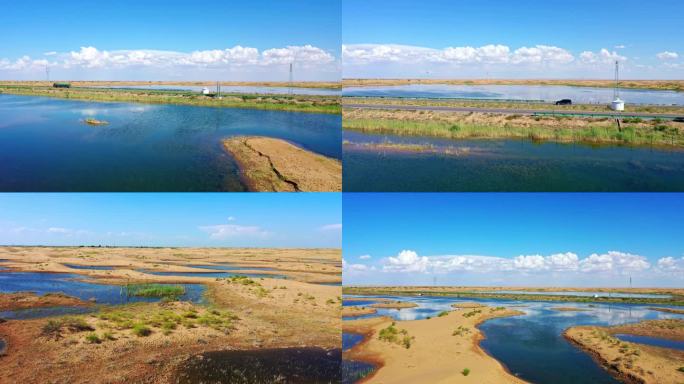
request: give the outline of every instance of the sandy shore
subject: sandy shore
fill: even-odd
[[[243,179],[251,191],[300,191],[307,192],[311,191],[328,192],[341,191],[342,183],[341,162],[300,148],[283,140],[265,137],[235,137],[224,140],[224,147],[236,160],[240,168]]]
[[[627,383],[664,384],[675,384],[682,383],[684,379],[684,373],[678,369],[684,366],[684,351],[675,350],[617,340],[613,335],[622,333],[671,339],[676,340],[684,340],[684,320],[652,320],[638,323],[610,327],[582,326],[572,327],[565,331],[564,336],[571,342],[589,354],[615,377]]]
[[[370,307],[376,308],[397,309],[410,308],[417,307],[418,305],[412,302],[395,301],[393,302],[386,302],[371,304]]]
[[[474,309],[462,309],[451,311],[447,314],[426,320],[404,321],[393,321],[388,318],[375,318],[343,322],[343,330],[367,335],[367,339],[346,353],[346,358],[372,362],[381,367],[364,382],[373,383],[509,383],[522,383],[525,382],[509,374],[499,362],[485,353],[479,346],[479,342],[484,336],[475,326],[491,318],[517,315],[522,313],[514,310],[483,307],[476,313],[470,314]],[[391,326],[398,331],[399,342],[386,341],[379,338],[381,331]],[[408,338],[408,349],[403,342],[404,338]]]
[[[190,282],[206,284],[206,305],[183,302],[159,303],[143,303],[101,308],[89,314],[28,320],[10,320],[0,323],[0,337],[7,342],[7,354],[0,359],[0,383],[124,383],[173,383],[182,364],[200,353],[227,349],[240,350],[292,347],[340,348],[341,340],[340,330],[341,287],[307,283],[323,279],[340,280],[340,251],[335,249],[271,249],[161,248],[13,247],[2,247],[0,251],[0,258],[10,260],[2,265],[18,271],[77,273],[110,284],[121,284],[134,281],[175,283]],[[139,268],[160,270],[197,272],[202,269],[188,268],[185,264],[202,265],[227,262],[247,267],[276,267],[272,273],[286,274],[288,279],[254,278],[249,281],[228,279],[157,276],[134,271]],[[115,266],[114,270],[100,271],[69,268],[66,264]],[[135,324],[148,328],[149,335],[137,335]]]
[[[374,308],[359,306],[346,306],[342,308],[341,315],[344,317],[365,315],[369,314],[373,314],[378,311]]]
[[[81,300],[77,298],[58,293],[49,293],[41,296],[31,292],[19,292],[15,293],[0,293],[0,311],[11,310],[17,310],[33,308],[64,306],[91,306],[93,303]]]

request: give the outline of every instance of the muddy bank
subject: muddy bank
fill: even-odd
[[[236,159],[242,173],[243,179],[251,191],[318,191],[327,192],[341,191],[342,184],[341,161],[304,150],[283,140],[264,137],[234,137],[223,141],[225,149]]]
[[[335,383],[340,381],[340,371],[341,353],[339,349],[328,350],[320,348],[280,348],[276,349],[215,351],[202,354],[189,359],[176,373],[176,382],[180,384],[221,383],[249,384],[286,383],[298,384],[321,383]]]
[[[90,306],[94,304],[92,302],[84,301],[78,298],[59,293],[50,293],[40,296],[32,292],[17,292],[15,293],[0,293],[0,311],[15,310],[50,307],[67,306]]]
[[[612,375],[625,383],[654,384],[672,384],[681,383],[684,378],[684,373],[680,370],[684,365],[684,351],[642,344],[623,341],[613,336],[614,334],[625,333],[677,340],[684,340],[684,320],[653,320],[638,323],[611,327],[583,326],[572,327],[566,330],[563,335],[569,341],[588,354]]]

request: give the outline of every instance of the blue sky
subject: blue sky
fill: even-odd
[[[151,193],[129,194],[125,193],[67,194],[0,194],[0,245],[88,245],[254,247],[328,247],[339,248],[341,244],[341,195],[332,193],[285,194],[281,193],[233,194]]]
[[[669,194],[345,194],[343,201],[345,225],[343,247],[345,284],[433,284],[506,285],[625,286],[631,274],[635,286],[681,286],[684,282],[684,221],[684,200],[681,195]]]
[[[287,80],[287,71],[281,69],[294,60],[300,80],[338,79],[341,37],[340,0],[319,1],[315,0],[282,1],[278,0],[232,1],[202,1],[156,0],[136,1],[128,0],[99,2],[72,0],[58,2],[30,0],[18,2],[1,0],[0,25],[0,79],[45,77],[45,61],[50,65],[54,78],[135,79],[142,72],[145,80],[212,79],[220,75],[229,80]],[[258,54],[228,51],[236,46],[258,50]],[[149,55],[147,65],[141,58],[144,53]],[[82,47],[98,50],[83,51]]]
[[[678,0],[662,0],[645,3],[637,0],[627,0],[616,3],[585,0],[551,1],[531,0],[509,1],[464,1],[430,0],[418,2],[409,0],[387,1],[345,0],[342,5],[342,39],[346,48],[343,54],[345,77],[495,77],[564,77],[611,78],[613,68],[604,66],[617,59],[624,63],[624,76],[634,78],[683,78],[684,39],[673,37],[682,35],[681,16],[684,11],[684,3]],[[500,46],[506,49],[481,49],[488,46]],[[475,51],[464,51],[467,46]]]

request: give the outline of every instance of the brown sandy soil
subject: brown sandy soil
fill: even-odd
[[[463,316],[472,309],[453,310],[446,315],[426,320],[404,321],[393,321],[388,318],[367,319],[344,322],[343,327],[345,331],[361,333],[368,335],[367,339],[347,352],[346,358],[374,362],[381,367],[364,382],[373,383],[498,383],[523,383],[525,382],[509,374],[500,363],[485,353],[479,346],[479,342],[484,336],[475,326],[491,318],[517,315],[522,313],[515,310],[484,307],[479,312],[469,316]],[[392,325],[400,332],[404,331],[410,340],[409,349],[399,343],[384,341],[378,338],[380,331]],[[470,371],[467,376],[462,373],[467,367]]]
[[[369,314],[373,314],[377,312],[378,311],[374,308],[358,306],[345,306],[347,307],[342,307],[341,316],[345,317],[350,316],[357,316]]]
[[[417,84],[437,84],[460,85],[566,85],[592,87],[614,87],[614,80],[554,79],[447,79],[343,79],[342,83],[344,87],[383,86]],[[624,88],[656,89],[669,90],[684,90],[684,80],[636,80],[620,80],[620,86]]]
[[[640,344],[621,341],[611,335],[618,333],[627,333],[684,340],[684,320],[654,320],[635,324],[612,327],[580,326],[568,328],[563,335],[570,341],[589,354],[614,376],[627,383],[664,384],[678,384],[684,382],[684,372],[678,370],[684,366],[684,351],[663,348]]]
[[[668,313],[680,314],[684,314],[684,310],[679,309],[665,308],[653,307],[649,307],[650,310],[658,311]]]
[[[569,307],[552,307],[551,310],[559,311],[564,312],[573,312],[584,311],[588,311],[590,310],[585,308]]]
[[[0,311],[25,309],[45,307],[66,306],[88,306],[93,304],[79,299],[59,293],[50,293],[40,296],[32,292],[17,292],[15,293],[0,293]]]
[[[156,282],[201,283],[213,281],[215,278],[195,277],[172,277],[147,274],[135,270],[146,270],[176,272],[202,272],[202,269],[186,267],[189,265],[206,265],[228,263],[241,267],[272,268],[274,270],[235,270],[236,273],[283,274],[289,279],[305,282],[339,282],[341,278],[341,255],[339,249],[269,249],[247,248],[189,248],[63,247],[0,247],[0,259],[8,259],[2,266],[15,271],[72,273],[99,279],[111,284],[124,284],[128,282]],[[64,264],[74,264],[90,266],[113,266],[115,270],[87,270],[70,268]],[[226,272],[207,269],[207,272]]]
[[[105,309],[99,313],[74,317],[85,321],[101,339],[105,331],[111,332],[114,340],[104,340],[100,343],[89,343],[85,338],[93,331],[73,332],[63,328],[61,338],[41,336],[49,319],[10,321],[0,324],[0,336],[8,342],[7,355],[0,359],[0,372],[11,372],[6,376],[0,377],[0,383],[94,383],[172,383],[177,367],[197,353],[226,349],[244,349],[290,347],[309,347],[338,348],[341,343],[340,287],[309,284],[293,280],[259,279],[248,282],[244,280],[212,279],[206,281],[211,307],[206,307],[189,303],[153,304],[136,304]],[[119,313],[126,312],[134,314],[136,323],[143,317],[152,330],[151,335],[144,337],[134,335],[131,330],[107,317],[108,312]],[[154,325],[155,314],[159,315],[164,311],[169,318],[183,317],[182,321],[165,336],[162,324]],[[217,325],[213,320],[205,323],[199,320],[212,308],[218,310],[223,320],[229,320],[230,327],[226,328],[224,322],[218,322],[218,329],[210,325]],[[193,308],[197,311],[197,319],[183,315]],[[194,328],[186,328],[185,321],[195,322]]]
[[[458,303],[452,304],[452,308],[478,308],[485,307],[485,305],[480,303],[474,302],[460,302],[462,303]]]
[[[330,192],[341,191],[342,185],[341,161],[333,159],[304,150],[283,140],[265,137],[234,137],[223,141],[224,147],[236,160],[240,168],[245,182],[251,191],[307,191]]]
[[[377,308],[397,309],[410,308],[417,307],[418,305],[412,302],[395,301],[393,302],[385,302],[381,303],[371,304],[370,307]]]
[[[139,86],[162,85],[208,86],[215,86],[217,82],[207,81],[112,81],[60,81],[0,81],[0,85],[33,86],[51,86],[56,82],[70,82],[73,87],[110,86]],[[222,81],[220,85],[227,86],[254,86],[277,87],[289,87],[289,86],[301,88],[341,88],[341,83],[337,82],[294,82],[290,84],[289,82],[258,82]]]

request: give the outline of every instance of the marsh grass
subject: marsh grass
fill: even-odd
[[[403,329],[397,329],[394,322],[386,328],[380,330],[378,335],[378,339],[382,341],[401,345],[408,350],[411,346],[411,345],[413,338],[409,335],[407,330]]]
[[[255,109],[337,114],[341,113],[339,97],[333,96],[274,95],[225,94],[223,98],[209,98],[194,92],[161,90],[112,89],[84,88],[56,89],[48,87],[0,85],[0,93],[4,93],[50,97],[91,101],[114,102],[136,102],[152,104],[170,104],[200,106]]]
[[[343,128],[367,133],[390,134],[405,136],[424,136],[453,139],[495,139],[502,138],[525,139],[537,141],[608,143],[636,145],[675,146],[684,146],[684,133],[678,128],[656,123],[645,126],[624,126],[620,129],[615,125],[607,126],[591,125],[579,127],[571,127],[560,124],[556,126],[520,126],[513,124],[483,124],[427,120],[389,119],[366,119],[344,118],[343,123]]]
[[[129,284],[124,287],[124,291],[128,297],[144,297],[167,298],[176,298],[185,294],[185,287],[181,285],[157,284]]]

